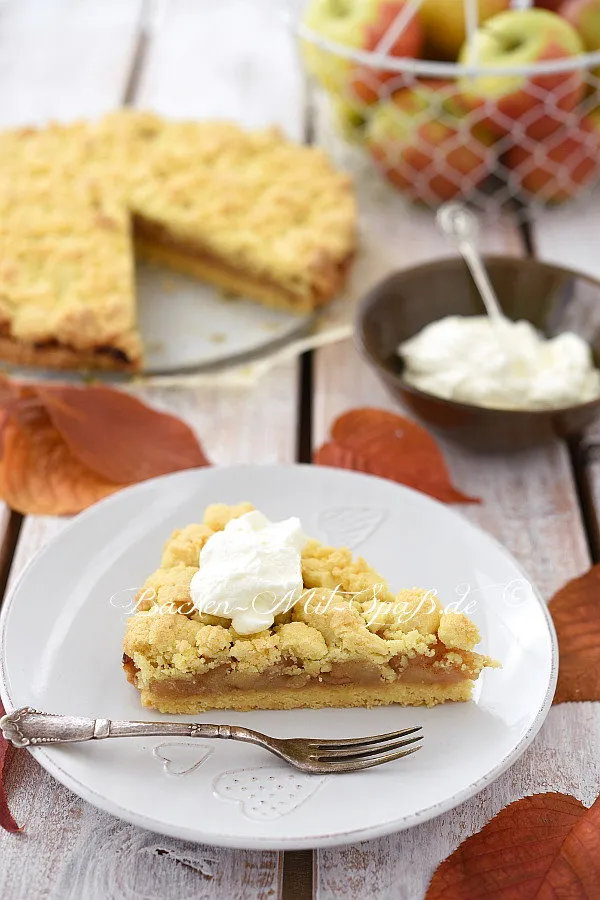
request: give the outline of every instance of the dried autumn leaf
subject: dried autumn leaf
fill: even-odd
[[[426,900],[533,900],[590,900],[598,895],[600,880],[600,797],[589,810],[578,799],[559,793],[544,793],[518,800],[505,808],[478,833],[468,838],[437,868],[427,891]]]
[[[581,577],[571,580],[554,595],[549,607],[557,632],[559,648],[559,674],[554,703],[573,701],[600,701],[600,565],[596,565]]]
[[[192,430],[180,419],[152,408],[126,393],[103,386],[81,388],[69,386],[37,385],[35,389],[55,426],[75,457],[100,476],[116,484],[129,484],[180,470],[204,466],[209,464]]]
[[[318,464],[350,469],[384,477],[423,492],[443,502],[480,503],[479,499],[462,493],[452,485],[449,472],[440,449],[431,435],[415,422],[385,410],[370,408],[358,408],[345,413],[334,422],[331,431],[332,440],[318,449],[314,455],[313,461]]]
[[[22,830],[17,824],[10,811],[6,794],[4,778],[6,766],[8,762],[8,758],[12,748],[4,738],[0,731],[0,827],[9,832],[13,833],[17,833]],[[6,713],[0,700],[0,718]]]
[[[40,409],[26,421],[11,416],[4,426],[3,439],[3,453],[0,462],[0,496],[15,510],[24,514],[53,515],[63,515],[76,513],[121,488],[121,485],[110,482],[93,472],[73,455],[51,422],[44,410]]]
[[[157,411],[125,393],[102,386],[83,388],[67,386],[24,384],[0,376],[0,496],[15,509],[24,513],[59,515],[77,512],[125,485],[175,471],[210,464],[190,427],[176,417]]]

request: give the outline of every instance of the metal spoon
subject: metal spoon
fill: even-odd
[[[483,301],[488,315],[495,322],[504,324],[508,321],[502,310],[476,245],[479,232],[479,225],[476,217],[473,213],[460,203],[446,203],[440,207],[437,213],[437,224],[441,231],[457,246],[469,269]]]

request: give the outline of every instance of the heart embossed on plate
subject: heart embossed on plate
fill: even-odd
[[[257,820],[273,820],[290,813],[311,797],[326,780],[327,776],[311,775],[278,767],[263,767],[247,770],[242,769],[224,772],[214,780],[214,792],[221,798],[240,803],[242,812],[248,817]]]
[[[346,546],[353,550],[371,536],[383,522],[386,516],[386,510],[381,508],[365,506],[344,506],[326,508],[320,512],[318,518],[319,525],[323,528],[328,541],[337,546]]]
[[[193,773],[204,763],[213,752],[212,748],[202,744],[187,742],[164,742],[153,748],[153,756],[162,763],[163,771],[167,774],[173,776],[184,776]]]

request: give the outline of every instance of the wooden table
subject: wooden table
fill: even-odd
[[[17,837],[0,831],[0,897],[16,900],[142,900],[180,898],[263,898],[348,897],[354,900],[421,900],[435,865],[507,803],[534,791],[565,790],[589,805],[600,790],[600,704],[580,703],[554,707],[535,742],[514,767],[476,797],[443,816],[398,835],[343,848],[291,853],[236,851],[191,844],[142,831],[93,808],[54,781],[28,754],[15,754],[8,776],[8,789],[16,818],[27,830]],[[124,102],[176,116],[233,118],[251,127],[277,122],[292,138],[321,140],[321,129],[302,81],[292,40],[279,20],[279,0],[10,0],[0,4],[0,126],[97,115]],[[495,536],[517,556],[547,598],[567,580],[584,572],[600,551],[600,429],[592,430],[574,447],[561,442],[515,456],[475,456],[450,445],[444,448],[457,486],[484,499],[482,506],[460,507],[462,513]],[[218,464],[309,461],[312,448],[324,440],[332,419],[344,409],[363,404],[392,408],[390,400],[347,340],[277,366],[253,388],[181,387],[144,388],[145,398],[182,416],[197,430],[211,459]],[[377,274],[448,254],[428,214],[410,209],[370,178],[358,181],[364,246],[377,253]],[[597,237],[600,227],[600,200],[583,211],[565,209],[524,230],[509,220],[485,231],[486,250],[516,254],[536,253],[542,258],[577,267],[600,277]],[[20,516],[1,508],[2,577],[9,587],[36,551],[62,528],[65,520]]]

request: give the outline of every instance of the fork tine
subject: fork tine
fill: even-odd
[[[413,726],[397,731],[385,734],[368,736],[363,738],[337,739],[326,739],[315,741],[311,741],[311,749],[340,749],[356,747],[358,749],[362,747],[381,743],[387,740],[391,740],[410,735],[422,730],[422,726]]]
[[[314,771],[325,773],[342,773],[358,771],[390,762],[405,757],[414,753],[421,749],[421,744],[406,750],[399,750],[395,752],[372,758],[370,757],[343,762],[339,761],[322,761]]]
[[[391,752],[404,747],[418,742],[422,739],[422,735],[418,735],[409,739],[384,742],[354,749],[350,747],[342,749],[329,749],[321,750],[314,754],[311,754],[311,758],[321,761],[351,761]]]

